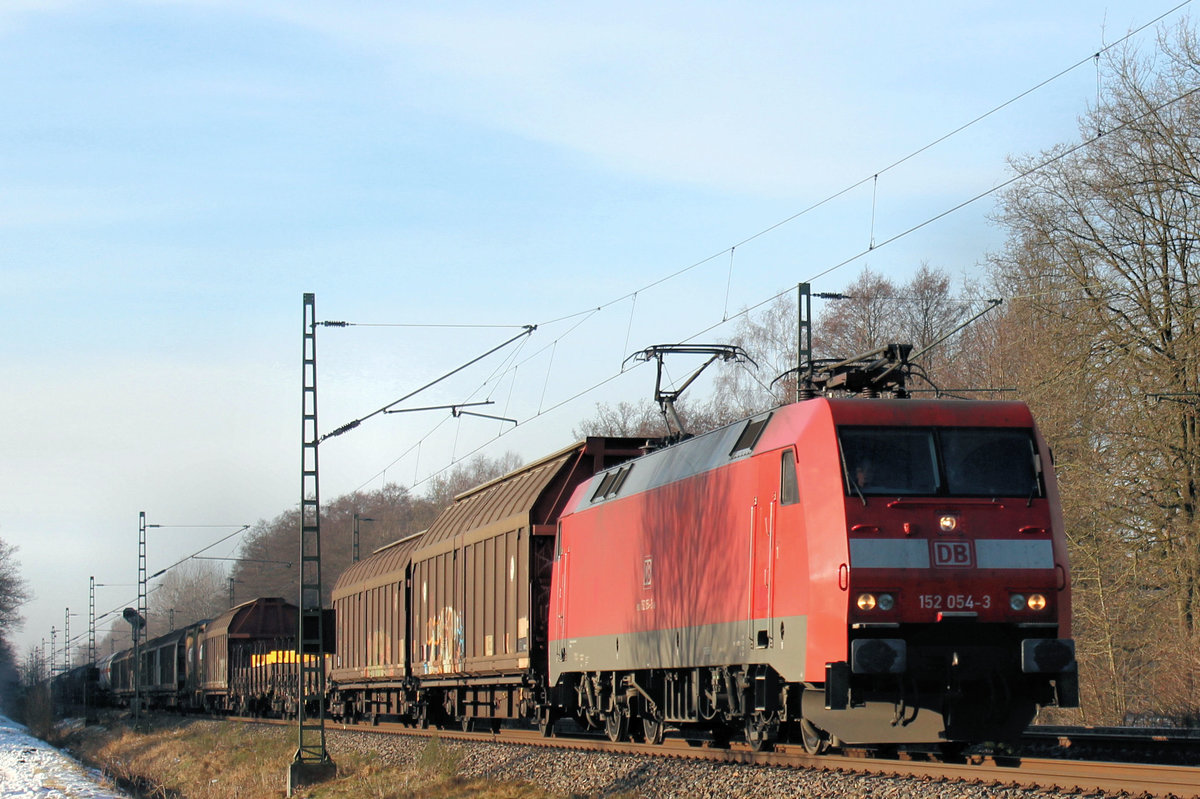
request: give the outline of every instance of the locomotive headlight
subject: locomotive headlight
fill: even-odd
[[[1030,610],[1037,611],[1043,610],[1047,604],[1046,598],[1040,594],[1031,594],[1027,600],[1027,606]]]
[[[877,605],[877,600],[874,594],[859,594],[856,603],[859,609],[865,611],[873,610]]]
[[[879,595],[877,598],[877,606],[880,611],[889,611],[894,608],[895,602],[894,597],[890,594],[885,593]]]
[[[944,533],[954,532],[958,526],[958,517],[953,514],[944,514],[939,517],[939,529]]]
[[[1010,596],[1010,606],[1012,610],[1017,611],[1023,610],[1026,605],[1026,599],[1024,595],[1018,594],[1014,594]]]

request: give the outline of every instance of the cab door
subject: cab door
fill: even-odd
[[[552,660],[565,661],[566,651],[568,590],[570,558],[570,550],[563,548],[563,537],[562,528],[560,522],[556,536],[555,550],[557,559],[555,594],[554,598],[556,642],[555,650],[551,656]]]
[[[756,490],[749,508],[748,553],[749,558],[747,611],[750,646],[754,649],[769,649],[773,644],[776,581],[775,577],[778,558],[777,526],[779,506],[779,453],[768,453],[756,458]]]

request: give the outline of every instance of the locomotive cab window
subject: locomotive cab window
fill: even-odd
[[[941,493],[933,430],[914,428],[842,428],[840,435],[847,490],[847,494],[934,495]]]
[[[1039,461],[1031,430],[1015,428],[907,428],[843,427],[839,431],[846,495],[904,495],[992,497],[1042,497],[1044,492]]]
[[[1040,464],[1030,431],[1018,429],[1004,428],[956,429],[940,430],[941,447],[944,459],[949,493],[966,496],[996,496],[1041,497],[1043,492],[1040,476]]]

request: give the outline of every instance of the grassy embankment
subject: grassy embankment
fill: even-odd
[[[286,768],[295,749],[295,732],[287,727],[247,726],[209,721],[184,720],[169,722],[156,721],[153,729],[138,735],[123,725],[76,730],[61,741],[73,754],[123,781],[137,785],[142,796],[170,799],[277,799],[285,794]],[[400,765],[382,764],[361,753],[331,750],[338,765],[338,777],[330,782],[305,788],[296,795],[318,799],[416,799],[551,799],[551,795],[532,784],[470,780],[458,776],[459,756],[455,749],[433,737],[423,747],[411,763]]]

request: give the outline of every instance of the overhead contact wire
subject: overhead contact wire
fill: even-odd
[[[700,267],[728,252],[731,260],[729,281],[731,285],[732,263],[736,248],[762,237],[872,181],[877,185],[878,177],[894,169],[1052,83],[1094,59],[1098,65],[1100,55],[1125,42],[1190,4],[1193,0],[1185,0],[1099,50],[1072,64],[1033,86],[887,165],[872,174],[721,250],[607,302],[542,322],[540,327],[580,317],[585,317],[548,345],[552,348],[591,316],[626,299],[636,300],[636,295]],[[860,259],[874,250],[892,243],[945,217],[1091,144],[1103,134],[1098,135],[1046,161],[877,244],[874,242],[875,200],[873,196],[871,240],[868,249],[837,263],[809,278],[811,282]],[[537,414],[501,433],[498,439],[531,420],[556,409],[607,384],[623,374],[623,370],[547,408],[543,408],[549,371]],[[689,341],[767,304],[790,292],[791,286],[729,317],[727,284],[726,308],[721,322],[709,326],[685,338],[683,342]],[[1192,94],[1194,90],[1163,104],[1160,108]],[[462,457],[468,457],[493,442],[489,441]],[[515,366],[513,370],[542,352],[543,348]],[[422,483],[444,470],[439,470],[424,479]],[[439,423],[426,437],[440,427]],[[404,457],[411,448],[392,463]]]
[[[629,298],[633,294],[645,291],[699,267],[724,254],[753,241],[833,201],[907,162],[1047,86],[1142,32],[1190,4],[1193,0],[1185,0],[1107,45],[1081,59],[1042,81],[911,152],[869,175],[720,251],[643,286],[633,292],[624,294],[591,310],[598,311]],[[571,318],[588,311],[581,311],[540,323],[547,325]]]

